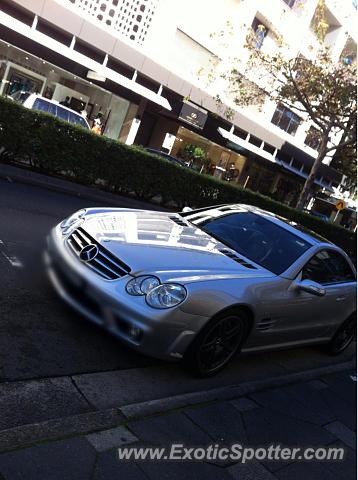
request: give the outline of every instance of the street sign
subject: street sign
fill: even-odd
[[[335,205],[337,210],[342,210],[346,208],[346,205],[344,201],[342,200],[338,200]]]

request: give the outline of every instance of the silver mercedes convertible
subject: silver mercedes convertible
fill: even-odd
[[[60,296],[78,311],[140,352],[164,359],[181,360],[192,372],[202,376],[214,374],[227,364],[238,351],[249,352],[323,343],[330,354],[337,354],[345,350],[355,336],[356,326],[356,271],[350,259],[341,249],[290,221],[254,207],[239,204],[218,206],[178,213],[112,208],[89,208],[78,211],[54,228],[48,238],[47,265],[50,278]]]

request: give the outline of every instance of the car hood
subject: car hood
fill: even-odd
[[[241,264],[224,254],[222,250],[233,252],[229,248],[177,214],[150,211],[134,210],[112,210],[102,209],[94,213],[88,212],[82,227],[87,233],[119,259],[130,267],[132,275],[149,274],[157,274],[164,280],[173,280],[187,282],[202,280],[225,278],[269,277],[272,273],[240,255],[238,258],[251,265],[251,269]]]

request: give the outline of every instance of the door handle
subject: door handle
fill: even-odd
[[[338,302],[343,301],[346,299],[346,296],[340,296],[336,298],[337,303]]]

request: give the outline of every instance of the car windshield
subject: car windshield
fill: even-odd
[[[195,225],[235,251],[277,275],[281,274],[307,250],[312,246],[312,245],[297,235],[271,221],[263,216],[251,212],[245,211],[234,213],[221,212],[216,209],[216,214],[208,217],[208,212],[201,212],[200,216],[188,216],[185,218],[195,224]]]

